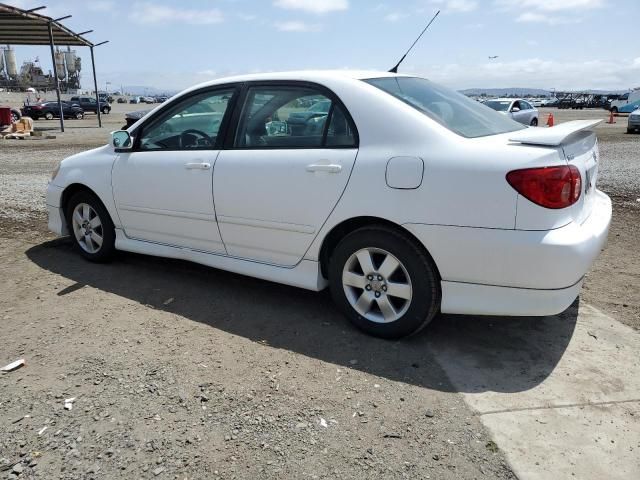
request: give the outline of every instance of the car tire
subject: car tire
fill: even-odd
[[[84,114],[82,112],[78,112],[75,114],[75,118],[78,120],[82,120],[84,118]]]
[[[635,133],[635,130],[631,128],[627,128],[627,134],[630,134]]]
[[[100,200],[93,193],[82,191],[73,195],[66,206],[66,218],[69,231],[76,250],[86,259],[98,263],[108,262],[112,257],[115,251],[115,228],[108,212]]]
[[[13,110],[11,112],[10,118],[11,116],[11,122],[14,123],[20,120],[21,116],[19,113]]]
[[[100,111],[104,114],[108,114],[110,111],[110,109],[109,109],[105,107],[106,108],[104,108]]]
[[[533,118],[530,123],[530,126],[538,126],[538,120],[537,118]]]
[[[47,120],[52,120],[54,117],[53,113],[49,112],[47,112],[44,114],[44,118]]]
[[[373,336],[389,339],[401,338],[418,332],[430,322],[439,310],[441,294],[439,276],[432,259],[407,235],[385,226],[372,226],[359,229],[345,236],[336,247],[329,261],[329,279],[332,296],[337,306],[357,328]]]

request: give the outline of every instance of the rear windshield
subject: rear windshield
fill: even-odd
[[[475,138],[520,130],[526,127],[482,104],[454,91],[440,86],[425,79],[414,77],[391,77],[363,80],[408,104],[455,133],[468,138]]]
[[[506,112],[508,109],[511,103],[511,101],[505,101],[489,100],[484,102],[484,106],[485,105],[493,109],[493,110]]]

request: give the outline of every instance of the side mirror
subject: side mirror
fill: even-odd
[[[511,110],[512,113],[516,113],[520,111],[520,108],[516,107],[513,107]]]
[[[120,131],[115,131],[111,133],[111,137],[112,143],[116,150],[120,151],[124,150],[128,150],[132,148],[132,144],[131,137],[128,131],[124,130],[118,130]]]

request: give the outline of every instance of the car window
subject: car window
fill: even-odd
[[[387,77],[364,80],[368,83],[382,90],[414,108],[453,132],[468,138],[472,138],[510,132],[527,128],[508,117],[493,110],[491,105],[484,105],[450,89],[440,86],[425,79],[414,77]],[[505,110],[508,106],[508,101]]]
[[[527,110],[532,109],[532,108],[531,104],[525,101],[520,101],[521,109],[523,110]]]
[[[230,89],[225,91],[208,92],[193,96],[177,104],[161,117],[147,128],[143,127],[139,145],[139,150],[176,150],[200,148],[211,148],[216,146],[220,127],[222,120],[234,91]]]
[[[522,110],[522,108],[519,101],[515,101],[512,106],[511,108],[512,112],[515,108],[517,108]]]
[[[236,134],[234,145],[241,148],[322,148],[326,146],[335,147],[352,147],[356,145],[356,135],[342,107],[323,94],[310,87],[252,87],[248,91]]]
[[[511,104],[511,102],[509,101],[489,100],[483,103],[485,105],[491,108],[496,111],[499,111],[506,112]]]

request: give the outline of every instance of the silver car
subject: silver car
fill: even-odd
[[[497,99],[491,99],[484,102],[485,105],[497,111],[509,116],[523,125],[538,126],[538,110],[527,101],[522,99],[499,98]]]
[[[638,108],[629,115],[628,120],[627,133],[640,132],[640,108]]]

